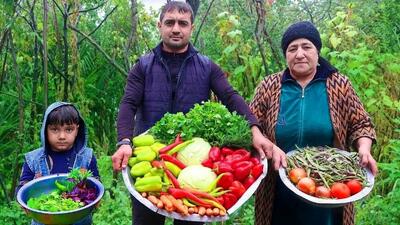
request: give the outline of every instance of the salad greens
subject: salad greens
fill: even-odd
[[[95,188],[90,188],[86,186],[86,181],[88,177],[93,175],[90,171],[77,169],[72,169],[68,175],[67,179],[63,180],[56,180],[55,182],[56,190],[48,194],[43,194],[37,198],[33,197],[28,200],[27,205],[31,208],[40,210],[53,212],[66,211],[73,210],[84,206],[94,201],[97,197]]]
[[[186,140],[192,139],[194,137],[200,137],[204,139],[213,146],[220,146],[243,147],[247,148],[251,146],[251,131],[247,120],[243,116],[239,115],[235,112],[231,113],[225,106],[219,103],[207,101],[203,105],[197,104],[185,115],[181,113],[173,114],[168,113],[150,129],[150,133],[162,142],[167,143],[171,143],[179,132],[182,138]]]
[[[58,192],[59,191],[55,191],[48,194],[44,194],[36,198],[30,198],[27,203],[27,204],[30,208],[37,209],[39,210],[52,212],[67,211],[73,210],[81,207],[85,205],[81,202],[77,202],[71,199],[67,198],[63,198]]]

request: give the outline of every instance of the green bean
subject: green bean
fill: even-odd
[[[299,151],[290,156],[287,157],[288,161],[288,165],[287,172],[296,167],[300,167],[306,170],[307,174],[313,178],[318,185],[331,186],[335,182],[344,182],[353,179],[357,179],[366,184],[366,173],[361,167],[358,162],[359,161],[358,154],[354,152],[347,155],[342,154],[338,149],[327,147],[305,147],[307,148],[298,149]]]

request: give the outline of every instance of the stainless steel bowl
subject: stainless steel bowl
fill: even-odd
[[[56,175],[45,176],[31,181],[27,183],[18,191],[17,196],[17,200],[20,205],[24,208],[28,216],[37,221],[43,224],[54,225],[63,225],[72,224],[82,219],[90,214],[94,210],[95,206],[100,200],[104,194],[104,187],[97,179],[90,177],[87,180],[87,186],[96,189],[96,194],[97,198],[91,203],[81,208],[69,211],[55,212],[50,212],[33,209],[27,206],[27,201],[32,197],[38,197],[43,194],[47,194],[57,189],[55,185],[55,180],[65,180],[68,174],[54,174]]]
[[[371,191],[374,185],[374,177],[369,169],[365,168],[363,169],[366,171],[367,179],[367,185],[358,193],[347,198],[341,199],[325,199],[312,196],[302,192],[290,181],[286,172],[285,168],[281,167],[279,170],[279,174],[280,178],[285,185],[289,189],[294,193],[301,199],[306,202],[319,207],[331,208],[340,207],[345,205],[362,199],[368,195]],[[288,156],[295,154],[298,150],[294,150],[285,154]],[[346,155],[350,154],[348,151],[338,150],[339,153]]]

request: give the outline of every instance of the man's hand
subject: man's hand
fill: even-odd
[[[121,145],[118,149],[113,155],[112,157],[113,169],[116,171],[120,171],[125,168],[126,168],[129,159],[132,154],[132,149],[130,145]]]
[[[366,137],[362,137],[357,140],[357,147],[361,166],[369,168],[374,176],[376,176],[378,172],[377,164],[375,160],[372,156],[370,152],[372,144],[372,140],[371,139]]]
[[[266,159],[272,159],[273,164],[275,170],[279,170],[280,166],[287,167],[286,159],[286,155],[285,154],[280,148],[273,144],[270,140],[263,136],[263,135],[257,126],[254,126],[250,129],[252,130],[253,140],[253,146],[259,153],[262,159],[266,157],[268,158]]]

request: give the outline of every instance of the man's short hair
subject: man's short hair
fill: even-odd
[[[70,105],[63,105],[51,111],[47,118],[47,125],[62,125],[66,124],[68,125],[75,124],[79,124],[80,122],[80,118],[78,112],[74,106]]]
[[[179,1],[169,1],[163,6],[160,15],[160,22],[162,21],[165,15],[165,13],[175,11],[173,10],[177,10],[180,13],[190,13],[191,17],[190,17],[192,25],[194,20],[194,15],[193,11],[191,7],[188,3]]]

